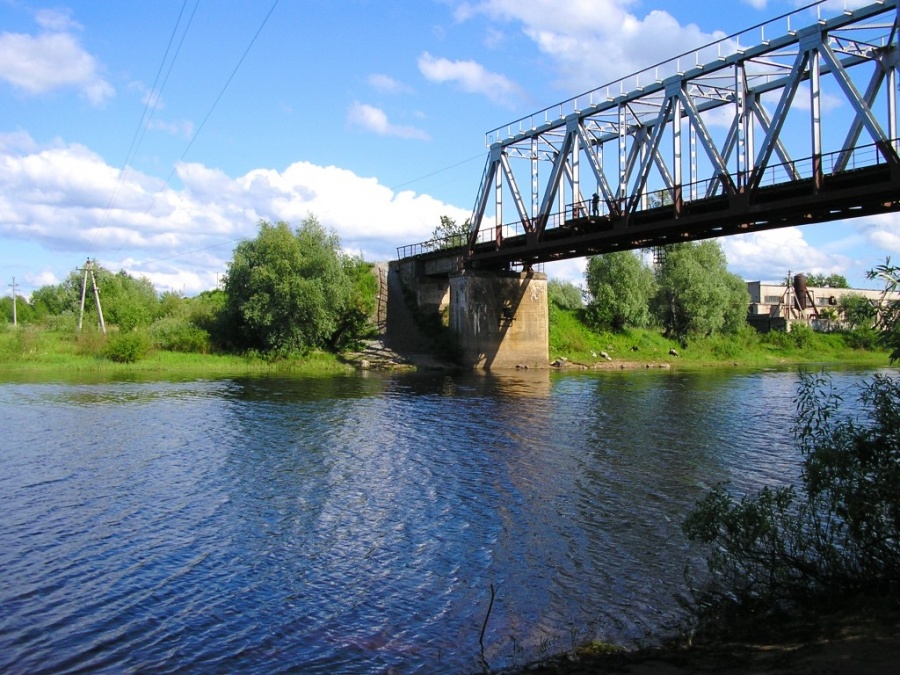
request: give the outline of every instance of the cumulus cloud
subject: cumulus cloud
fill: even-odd
[[[298,162],[282,170],[258,169],[236,177],[198,163],[184,163],[177,166],[178,189],[133,170],[122,175],[98,155],[78,144],[57,144],[46,148],[20,138],[14,143],[0,144],[0,236],[8,240],[27,240],[51,250],[71,252],[74,257],[96,256],[103,266],[148,276],[160,290],[180,290],[191,294],[215,286],[216,275],[224,273],[236,241],[255,235],[259,220],[284,221],[297,225],[311,213],[340,236],[344,247],[373,261],[395,258],[397,247],[426,239],[443,214],[463,221],[470,213],[429,196],[409,191],[395,191],[371,178],[362,177],[342,168]],[[70,270],[54,270],[48,273],[63,277]]]
[[[38,95],[63,88],[75,88],[94,105],[100,105],[114,95],[114,88],[100,75],[100,67],[96,59],[83,48],[73,34],[64,30],[76,27],[66,14],[58,12],[43,12],[38,15],[38,22],[50,31],[35,35],[12,33],[0,33],[0,78],[25,94]]]
[[[384,111],[379,108],[366,104],[354,102],[349,109],[347,118],[350,125],[384,136],[392,136],[409,139],[424,140],[429,140],[430,136],[425,131],[415,127],[392,124]]]
[[[553,63],[559,75],[557,85],[570,91],[596,87],[725,36],[723,32],[705,33],[694,24],[682,25],[666,11],[653,10],[641,18],[627,10],[640,5],[636,0],[576,0],[564,3],[553,0],[483,0],[479,2],[464,2],[457,5],[455,14],[459,21],[482,15],[495,22],[520,25],[522,31]]]
[[[475,61],[452,61],[445,58],[437,58],[426,52],[419,57],[418,66],[423,76],[430,81],[439,83],[454,82],[463,92],[483,95],[495,103],[511,107],[521,96],[521,88],[516,84],[502,75],[491,72]]]
[[[895,213],[877,216],[862,222],[855,227],[869,246],[880,249],[887,255],[900,255],[900,214]]]
[[[801,229],[796,226],[781,229],[726,237],[721,240],[731,271],[747,280],[778,281],[784,279],[789,272],[834,273],[845,273],[850,267],[852,261],[845,255],[827,252],[813,247],[806,240]]]

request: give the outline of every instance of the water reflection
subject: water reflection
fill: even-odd
[[[231,670],[329,672],[471,672],[478,669],[479,635],[493,584],[497,595],[485,639],[486,657],[495,668],[536,656],[545,647],[565,649],[573,637],[626,642],[644,639],[677,620],[683,565],[691,556],[678,528],[682,516],[708,486],[725,479],[742,491],[796,476],[797,462],[789,432],[797,374],[790,372],[654,372],[564,374],[529,371],[506,376],[423,374],[322,378],[251,378],[172,382],[8,383],[0,386],[0,414],[8,423],[0,448],[0,561],[6,581],[0,590],[0,670],[18,672],[67,670]],[[838,386],[860,379],[858,373],[841,373]]]

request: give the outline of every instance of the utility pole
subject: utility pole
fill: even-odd
[[[17,324],[17,309],[16,305],[17,301],[17,285],[14,276],[10,285],[12,289],[12,313],[13,325],[16,326]]]
[[[99,294],[99,290],[96,283],[93,268],[94,262],[88,257],[84,267],[77,270],[83,272],[83,279],[80,303],[80,309],[78,325],[78,331],[80,332],[82,325],[88,275],[90,275],[95,303],[98,313],[100,327],[104,335],[106,335],[106,331]]]

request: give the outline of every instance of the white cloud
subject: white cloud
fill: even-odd
[[[900,255],[900,214],[895,213],[876,216],[857,225],[857,229],[869,245],[882,250],[887,255]]]
[[[430,140],[429,135],[423,130],[410,126],[401,126],[390,123],[384,111],[371,105],[354,102],[349,109],[347,119],[350,124],[383,136],[392,136],[409,139],[424,140]]]
[[[852,262],[844,255],[824,251],[813,247],[805,240],[802,230],[796,226],[781,229],[726,237],[721,240],[723,249],[727,257],[729,269],[746,280],[778,281],[784,279],[789,272],[830,273],[846,273]]]
[[[640,4],[635,0],[577,0],[561,3],[556,0],[484,0],[476,3],[463,3],[457,6],[456,18],[466,20],[478,15],[483,15],[496,22],[520,24],[522,32],[536,44],[540,51],[553,61],[559,76],[558,85],[567,90],[583,90],[599,86],[720,38],[725,37],[724,33],[705,33],[693,24],[683,26],[667,12],[655,9],[642,18],[626,10]]]
[[[46,269],[36,274],[25,274],[25,283],[32,287],[37,288],[48,285],[55,285],[61,282],[52,270]]]
[[[480,64],[474,61],[452,61],[445,58],[437,58],[426,52],[419,57],[418,64],[420,71],[426,79],[437,83],[454,82],[463,92],[483,95],[495,103],[511,107],[521,96],[521,90],[519,86],[502,75],[488,71]]]
[[[67,87],[74,87],[94,105],[100,105],[114,95],[114,88],[99,74],[99,66],[95,58],[83,49],[74,36],[65,32],[50,32],[35,36],[15,33],[0,33],[0,78],[26,94],[37,95]],[[47,18],[44,22],[49,25],[61,25],[60,14],[54,14],[55,23]]]
[[[261,168],[236,177],[198,163],[185,163],[177,166],[178,190],[135,171],[128,171],[120,182],[119,171],[85,147],[75,144],[40,147],[19,138],[15,144],[0,144],[0,236],[6,240],[26,240],[50,250],[71,253],[77,259],[95,255],[105,267],[146,275],[162,290],[182,290],[191,294],[214,286],[216,274],[223,274],[236,241],[254,236],[260,219],[298,224],[311,213],[340,236],[344,247],[373,261],[396,258],[396,247],[427,239],[443,214],[462,221],[470,215],[468,211],[412,191],[395,192],[372,178],[361,177],[342,168],[298,162],[281,171]],[[70,270],[43,271],[63,278]]]
[[[385,74],[371,74],[367,79],[367,83],[379,92],[390,94],[403,94],[412,92],[412,88],[405,84]]]
[[[767,7],[767,0],[742,0],[745,4],[749,5],[755,9],[760,10],[765,10]]]

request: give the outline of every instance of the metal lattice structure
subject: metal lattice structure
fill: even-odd
[[[471,221],[465,264],[478,267],[525,265],[616,250],[661,246],[674,242],[900,210],[900,145],[897,140],[898,33],[900,14],[897,0],[882,0],[857,9],[842,9],[840,0],[820,1],[490,131],[486,139],[489,150]]]

